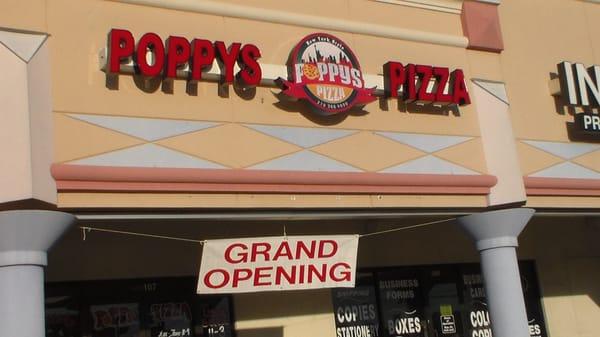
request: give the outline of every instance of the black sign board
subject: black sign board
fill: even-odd
[[[587,135],[600,135],[600,115],[596,114],[588,113],[579,113],[575,114],[574,118],[574,122],[575,130],[579,133]]]
[[[421,283],[418,269],[410,268],[401,268],[382,271],[376,273],[377,279],[377,283],[384,336],[393,337],[418,337],[425,336],[424,321],[424,311],[421,290]]]
[[[374,282],[372,277],[358,274],[355,288],[340,288],[332,289],[332,298],[336,327],[336,337],[381,337]]]
[[[491,323],[489,315],[483,279],[479,264],[466,264],[460,266],[460,282],[462,289],[464,305],[463,322],[468,336],[477,337],[492,337]]]
[[[540,292],[534,263],[530,262],[522,262],[520,265],[520,271],[528,320],[530,337],[547,337],[545,321],[540,300]]]

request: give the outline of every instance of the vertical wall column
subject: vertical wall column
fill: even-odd
[[[472,238],[476,243],[476,248],[480,253],[482,270],[484,281],[493,333],[494,337],[529,337],[528,324],[516,253],[516,248],[518,244],[517,237],[535,212],[533,209],[520,208],[486,212],[458,218],[458,222],[461,226]]]
[[[44,268],[47,264],[47,251],[53,244],[75,220],[74,216],[66,213],[34,210],[17,210],[0,212],[0,336],[14,336],[45,337],[44,306]]]

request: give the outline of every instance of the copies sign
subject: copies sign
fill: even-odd
[[[358,241],[358,235],[338,235],[325,237],[321,236],[266,237],[260,238],[209,240],[204,245],[197,290],[198,294],[235,293],[284,290],[293,290],[340,287],[354,287]]]

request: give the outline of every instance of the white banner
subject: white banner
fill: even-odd
[[[198,284],[197,294],[235,293],[343,287],[354,287],[358,244],[358,235],[337,235],[335,236],[305,236],[273,237],[209,240],[204,244]]]

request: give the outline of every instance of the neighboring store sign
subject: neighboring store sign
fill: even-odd
[[[581,133],[592,134],[596,134],[600,135],[600,115],[588,113],[577,113],[574,118],[576,130]]]
[[[600,66],[596,65],[586,68],[583,64],[579,63],[574,64],[565,61],[557,64],[562,96],[567,104],[572,106],[593,107],[600,107]]]
[[[339,287],[353,287],[355,283],[355,273],[358,243],[358,235],[338,235],[336,236],[300,236],[210,240],[204,243],[197,292],[201,294],[257,292],[264,291],[309,289]]]
[[[600,66],[594,65],[587,68],[582,63],[577,63],[573,64],[565,61],[557,64],[560,87],[560,94],[564,102],[569,106],[584,108],[584,112],[576,113],[574,119],[575,131],[581,134],[588,135],[600,135],[600,116],[591,112],[591,108],[600,108]]]
[[[346,111],[356,105],[361,106],[376,100],[373,94],[373,88],[369,89],[365,88],[362,72],[357,58],[348,45],[338,38],[332,35],[323,33],[315,33],[305,37],[296,45],[290,56],[288,65],[290,81],[279,79],[279,84],[283,90],[283,94],[299,99],[305,100],[311,104],[316,112],[328,115]]]
[[[284,95],[308,102],[313,110],[322,115],[330,115],[345,112],[357,106],[363,106],[376,100],[378,96],[400,99],[406,103],[445,105],[462,105],[471,104],[462,69],[450,70],[450,68],[417,64],[404,64],[394,61],[387,62],[383,67],[383,78],[373,75],[372,87],[368,87],[357,57],[346,43],[331,34],[321,33],[310,34],[301,40],[291,52],[286,73],[279,71],[281,66],[270,65],[265,79],[262,67],[258,61],[262,56],[259,48],[255,45],[236,42],[227,45],[222,41],[212,41],[197,38],[192,40],[179,36],[170,36],[165,40],[155,33],[144,33],[137,41],[130,31],[122,29],[113,29],[109,32],[107,51],[101,68],[108,74],[132,73],[147,78],[160,78],[167,82],[177,78],[186,80],[192,84],[202,80],[218,81],[224,85],[235,84],[246,88],[261,85],[279,85]]]

